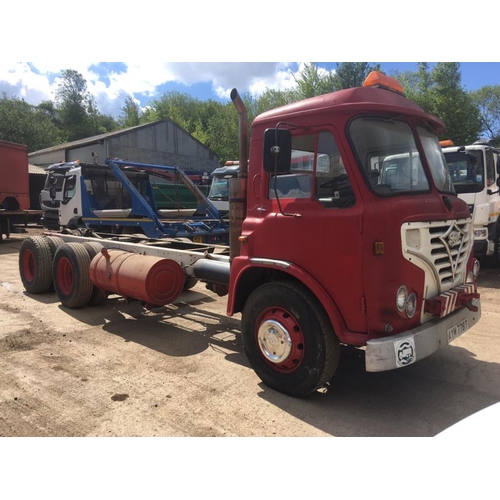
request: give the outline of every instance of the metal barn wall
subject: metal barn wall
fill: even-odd
[[[51,151],[36,153],[29,153],[29,160],[30,164],[36,165],[44,167],[48,166],[52,164],[62,162],[60,161],[65,161],[65,149],[61,149],[56,151]]]
[[[194,138],[171,122],[165,121],[140,129],[131,131],[108,139],[108,153],[111,158],[117,158],[145,163],[176,166],[184,170],[201,170],[210,172],[219,166],[219,158]]]
[[[93,163],[92,151],[98,156],[98,162],[103,164],[106,158],[116,158],[138,162],[163,165],[176,166],[184,170],[199,170],[207,172],[211,172],[219,166],[219,157],[185,131],[169,120],[165,120],[141,126],[135,127],[128,130],[105,134],[55,147],[29,154],[29,163],[45,167],[54,163],[74,161],[79,160],[86,163]]]
[[[107,157],[106,144],[106,140],[104,140],[104,144],[94,144],[82,146],[72,149],[66,150],[66,162],[75,161],[79,160],[85,163],[93,163],[94,159],[92,156],[92,152],[98,156],[98,162],[103,164]]]

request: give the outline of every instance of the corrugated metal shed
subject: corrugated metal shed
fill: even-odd
[[[42,167],[37,166],[35,165],[29,164],[28,167],[29,170],[29,174],[40,175],[45,175],[45,169]]]
[[[219,166],[219,157],[212,151],[172,121],[167,119],[87,138],[51,147],[29,154],[29,160],[31,164],[44,167],[57,162],[79,160],[83,162],[92,163],[96,155],[101,164],[107,157],[145,163],[176,166],[184,170],[199,170],[210,172]]]

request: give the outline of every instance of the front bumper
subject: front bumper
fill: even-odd
[[[406,366],[414,363],[432,354],[448,344],[477,323],[481,317],[480,299],[474,299],[473,304],[479,308],[475,312],[463,307],[444,317],[431,320],[420,326],[402,333],[387,337],[371,340],[367,342],[365,359],[366,371],[371,372],[387,371]]]

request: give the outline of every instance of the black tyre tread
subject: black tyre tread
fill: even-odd
[[[32,236],[27,238],[22,242],[19,254],[19,269],[22,282],[27,292],[35,294],[40,294],[48,292],[52,286],[52,253],[49,244],[43,236]],[[30,281],[25,275],[22,262],[25,251],[29,251],[33,254],[34,262],[34,278]]]
[[[107,298],[107,294],[106,294],[97,286],[93,285],[92,293],[87,305],[92,306],[96,306],[101,304],[105,302]],[[83,245],[87,251],[89,255],[91,261],[104,247],[101,243],[95,242],[84,242]]]
[[[64,244],[64,241],[60,238],[59,237],[45,236],[46,239],[49,244],[52,254],[52,258],[53,258],[58,248]]]
[[[270,387],[286,394],[296,397],[305,397],[328,383],[333,376],[338,366],[340,355],[340,344],[327,315],[322,306],[313,294],[301,283],[291,280],[283,280],[262,285],[256,289],[248,299],[243,311],[242,322],[243,344],[250,362],[259,377]],[[251,335],[253,345],[254,326],[248,324],[247,316],[261,296],[266,298],[266,306],[271,305],[273,291],[271,286],[281,299],[290,293],[295,295],[302,303],[307,302],[311,310],[311,314],[318,322],[317,328],[323,333],[324,349],[324,365],[319,367],[319,373],[315,379],[307,380],[301,385],[287,384],[285,379],[288,375],[284,376],[273,374],[271,370],[264,368],[264,373],[259,369],[265,365],[257,352],[257,362],[255,366],[252,351],[247,349],[246,340],[247,335]],[[252,331],[244,334],[247,329]]]
[[[53,274],[54,287],[57,295],[63,306],[73,309],[85,306],[89,301],[92,294],[93,285],[89,275],[90,257],[85,247],[80,243],[66,243],[58,248],[54,257]],[[66,295],[61,291],[57,281],[57,264],[61,257],[66,257],[72,263],[75,280],[75,285],[70,294]]]

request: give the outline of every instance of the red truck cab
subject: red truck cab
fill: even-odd
[[[454,191],[438,139],[445,125],[404,96],[398,82],[374,71],[362,87],[333,92],[275,109],[258,116],[252,124],[246,190],[246,212],[241,228],[239,254],[231,260],[228,306],[228,315],[242,311],[243,345],[254,370],[267,385],[294,396],[302,396],[328,383],[337,367],[341,343],[365,348],[367,371],[384,371],[406,366],[426,357],[473,326],[480,319],[480,303],[475,282],[479,268],[473,256],[472,220],[467,206]]]

